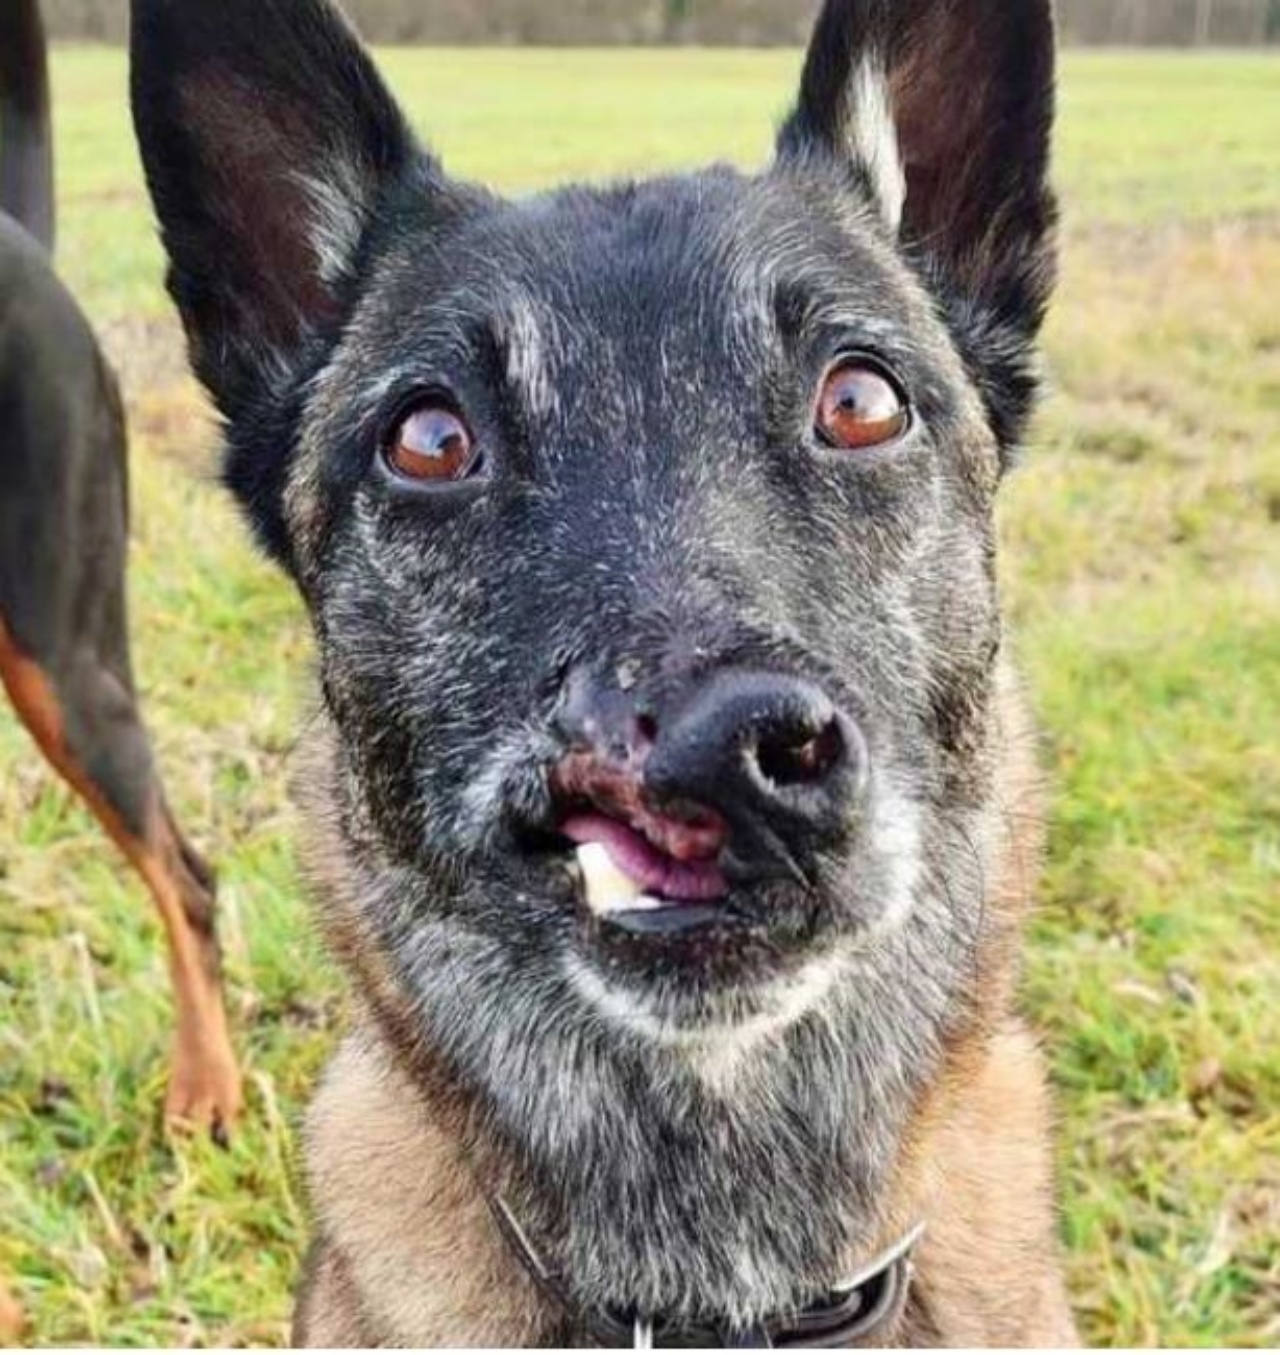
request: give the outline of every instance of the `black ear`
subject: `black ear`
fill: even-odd
[[[1035,387],[1026,362],[1054,281],[1055,204],[1047,180],[1054,101],[1055,42],[1050,0],[826,0],[806,61],[798,105],[780,135],[781,158],[835,157],[851,166],[876,198],[880,212],[938,296],[963,346],[983,348],[986,356],[971,354],[1002,441],[1016,439]]]
[[[171,263],[169,287],[183,316],[197,373],[232,420],[293,362],[308,342],[341,319],[344,289],[374,210],[382,196],[412,173],[435,174],[359,42],[338,11],[324,0],[134,0],[132,11],[132,84],[135,121],[144,165]]]

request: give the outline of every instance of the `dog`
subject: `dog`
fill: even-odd
[[[1048,0],[827,0],[769,167],[555,191],[516,204],[455,179],[419,144],[348,23],[326,0],[133,0],[132,93],[139,142],[195,370],[226,421],[226,479],[261,544],[298,586],[318,638],[320,709],[301,781],[311,875],[331,945],[352,979],[358,1015],[308,1114],[307,1150],[317,1232],[296,1307],[299,1345],[1073,1345],[1055,1226],[1046,1074],[1015,1005],[1019,936],[1037,865],[1035,742],[1002,641],[993,506],[1035,403],[1036,341],[1054,278],[1055,201],[1048,180],[1055,56]]]
[[[145,882],[159,909],[169,946],[177,1012],[176,1038],[165,1114],[171,1123],[209,1128],[220,1137],[230,1129],[241,1107],[241,1083],[229,1036],[219,978],[214,876],[180,830],[169,810],[141,718],[130,662],[126,620],[127,458],[125,420],[117,385],[80,310],[51,269],[54,202],[45,38],[36,0],[10,0],[0,13],[0,371],[0,677],[16,711],[53,767],[82,798]]]

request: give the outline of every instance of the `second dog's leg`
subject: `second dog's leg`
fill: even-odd
[[[242,1107],[241,1078],[229,1035],[223,997],[219,949],[214,928],[215,898],[212,872],[180,832],[158,788],[144,841],[123,846],[155,897],[168,937],[177,1012],[177,1024],[166,1113],[169,1122],[209,1127],[218,1135],[230,1129]]]
[[[20,1344],[26,1324],[22,1309],[0,1280],[0,1347],[16,1347]]]
[[[241,1078],[230,1041],[221,988],[219,952],[214,930],[214,886],[211,872],[182,836],[167,807],[132,693],[125,684],[102,664],[86,660],[60,665],[56,674],[20,651],[0,619],[0,675],[17,711],[50,762],[85,801],[145,881],[157,905],[168,940],[177,1016],[172,1078],[165,1111],[170,1121],[226,1132],[242,1108]]]

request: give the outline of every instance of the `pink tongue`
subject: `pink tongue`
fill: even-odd
[[[728,892],[728,883],[714,860],[681,863],[655,848],[647,839],[624,824],[604,815],[590,813],[571,816],[562,825],[560,831],[577,845],[597,844],[603,846],[616,867],[638,884],[644,891],[674,902],[708,902],[723,898]]]

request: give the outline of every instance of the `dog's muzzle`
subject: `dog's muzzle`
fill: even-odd
[[[812,855],[844,834],[866,789],[867,746],[853,720],[812,683],[784,674],[730,669],[660,692],[622,689],[582,671],[571,675],[556,723],[570,750],[553,770],[551,784],[557,807],[556,831],[576,846],[586,900],[596,915],[609,916],[719,903],[734,886],[781,880],[807,888]]]

